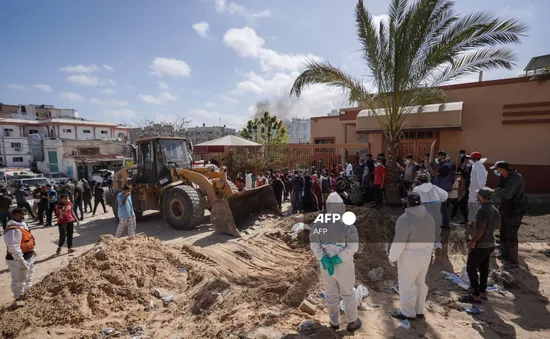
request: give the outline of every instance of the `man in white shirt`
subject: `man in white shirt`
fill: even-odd
[[[352,164],[348,161],[345,163],[347,163],[346,170],[346,176],[350,177],[351,176],[353,172],[353,168]]]

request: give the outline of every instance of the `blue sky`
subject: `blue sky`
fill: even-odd
[[[59,107],[77,109],[82,117],[94,120],[134,123],[145,117],[162,121],[172,121],[178,116],[192,119],[191,126],[219,124],[239,128],[254,114],[256,103],[268,99],[272,110],[282,117],[305,117],[323,115],[334,109],[346,106],[341,93],[325,87],[314,87],[305,92],[301,100],[290,100],[287,94],[306,57],[316,57],[327,60],[356,75],[365,75],[355,34],[354,19],[355,0],[284,0],[276,1],[254,0],[163,0],[76,1],[70,0],[35,1],[30,0],[1,0],[0,11],[5,14],[0,22],[0,40],[3,44],[0,55],[0,102],[8,104],[53,104]],[[550,0],[458,0],[456,10],[461,13],[483,10],[520,19],[529,25],[529,31],[522,44],[513,47],[520,58],[516,70],[510,71],[501,70],[485,73],[485,80],[517,76],[532,56],[550,54],[550,39],[544,21],[550,12]],[[389,0],[369,0],[364,2],[373,15],[385,15]],[[476,75],[460,81],[476,80]]]

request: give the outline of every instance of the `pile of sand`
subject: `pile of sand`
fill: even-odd
[[[151,300],[151,288],[164,288],[179,292],[185,285],[185,277],[178,271],[179,267],[191,268],[189,264],[181,261],[177,250],[162,245],[159,239],[142,236],[131,239],[120,240],[108,235],[102,237],[99,243],[87,253],[71,261],[67,266],[56,272],[51,273],[31,289],[25,300],[25,306],[12,311],[4,309],[0,318],[0,327],[4,336],[11,337],[26,328],[63,326],[78,327],[86,322],[107,318],[138,305],[138,300]]]

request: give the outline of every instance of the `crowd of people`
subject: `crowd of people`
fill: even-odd
[[[470,283],[469,293],[459,298],[460,302],[479,303],[487,299],[487,286],[490,258],[498,243],[500,252],[499,258],[504,264],[503,269],[515,269],[518,265],[518,232],[527,204],[522,176],[505,161],[498,161],[490,168],[499,179],[498,187],[494,190],[486,186],[488,172],[483,164],[487,161],[478,151],[467,155],[465,151],[460,151],[460,157],[454,165],[444,151],[439,151],[433,165],[428,162],[429,156],[420,164],[413,162],[411,154],[405,157],[403,165],[398,167],[402,174],[402,184],[406,207],[404,213],[398,218],[395,228],[395,236],[389,252],[389,263],[397,264],[400,307],[389,314],[393,317],[402,320],[424,319],[425,303],[429,289],[425,280],[434,253],[436,261],[441,247],[441,232],[449,229],[448,202],[452,210],[452,217],[460,210],[463,215],[462,224],[472,228],[473,238],[466,244],[469,249],[466,270]],[[336,330],[339,326],[339,299],[343,298],[348,330],[352,332],[361,327],[361,322],[357,316],[353,287],[355,276],[353,265],[353,255],[358,249],[357,230],[354,225],[346,225],[341,221],[314,226],[310,234],[311,249],[319,261],[325,289],[330,326]],[[344,204],[338,194],[330,193],[328,212],[343,214],[345,210]],[[354,173],[360,178],[363,174],[360,167],[363,162],[359,158]],[[322,227],[325,231],[315,231],[316,227]],[[380,163],[384,167],[383,158],[379,157]]]

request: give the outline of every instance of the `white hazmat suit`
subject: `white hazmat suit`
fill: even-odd
[[[253,188],[253,184],[252,175],[251,173],[247,173],[245,176],[245,185],[244,190],[249,190]]]
[[[476,191],[481,188],[486,186],[487,177],[488,173],[484,165],[488,158],[483,158],[472,163],[471,172],[469,189],[468,206],[468,218],[470,222],[474,222],[476,214],[480,207],[480,205],[477,199],[477,195]]]
[[[25,294],[32,287],[32,279],[34,268],[34,262],[35,258],[34,254],[31,258],[25,259],[21,247],[22,232],[17,229],[9,229],[4,235],[4,241],[9,251],[12,255],[14,259],[12,260],[5,260],[11,274],[11,289],[15,299],[17,299]],[[28,225],[24,222],[17,222],[11,219],[6,226],[15,225],[28,231]]]
[[[445,202],[448,198],[448,193],[444,190],[428,182],[415,187],[412,192],[419,194],[423,205],[426,209],[429,214],[433,217],[436,226],[434,230],[435,234],[435,248],[442,248],[441,239],[441,229],[440,227],[442,223],[441,204]]]
[[[327,308],[331,325],[339,325],[339,315],[340,311],[339,306],[340,297],[344,300],[345,312],[348,324],[356,321],[358,317],[357,312],[357,305],[354,292],[355,277],[354,262],[353,256],[359,247],[359,240],[357,230],[354,225],[346,225],[341,221],[326,223],[315,223],[310,233],[310,245],[316,258],[320,261],[326,255],[330,258],[337,256],[342,260],[342,263],[334,266],[334,272],[331,276],[328,271],[324,269],[322,264],[320,263],[321,274],[325,289]],[[341,217],[345,212],[345,206],[343,201],[337,193],[331,193],[326,200],[327,210],[326,215],[330,215],[339,214]]]
[[[433,217],[429,214],[424,206],[420,205],[415,207],[407,208],[404,214],[398,218],[395,229],[395,236],[390,250],[389,257],[390,262],[397,262],[398,272],[398,279],[400,299],[400,310],[402,314],[409,318],[414,318],[418,314],[424,314],[425,303],[428,292],[428,287],[425,282],[425,278],[431,261],[431,253],[434,247],[435,231],[436,226]]]

